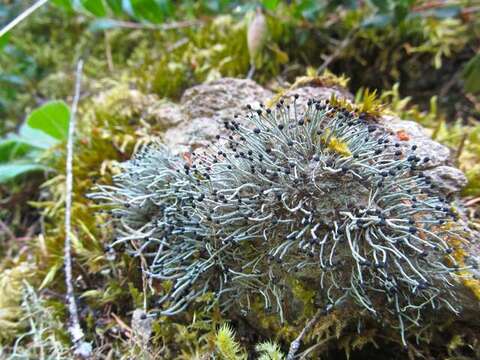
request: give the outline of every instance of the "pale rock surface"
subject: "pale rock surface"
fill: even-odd
[[[160,106],[158,117],[168,128],[164,135],[163,140],[174,153],[180,154],[204,147],[215,138],[217,134],[224,132],[223,121],[232,119],[235,114],[244,112],[247,103],[256,109],[260,103],[267,103],[274,97],[273,93],[251,80],[227,78],[223,78],[218,80],[193,87],[186,90],[179,105],[171,104]],[[416,122],[405,120],[389,115],[384,115],[379,120],[378,126],[383,127],[392,133],[393,140],[398,141],[404,150],[410,149],[413,145],[417,146],[416,155],[423,159],[428,157],[429,161],[419,163],[418,168],[426,171],[426,174],[432,177],[432,181],[443,194],[450,195],[459,192],[466,183],[465,175],[459,170],[451,165],[451,152],[449,148],[432,140],[424,128]],[[346,91],[336,88],[306,86],[287,91],[284,95],[288,97],[298,94],[297,106],[301,109],[310,98],[326,100],[333,96],[346,98],[352,102],[353,96]],[[165,121],[167,117],[171,117],[171,121]]]
[[[185,91],[182,97],[180,108],[183,115],[183,120],[178,126],[168,129],[164,135],[164,142],[171,148],[174,153],[181,153],[205,146],[223,129],[223,121],[232,119],[235,114],[243,112],[247,104],[258,107],[260,102],[264,102],[272,97],[273,93],[251,80],[227,78],[196,86]]]

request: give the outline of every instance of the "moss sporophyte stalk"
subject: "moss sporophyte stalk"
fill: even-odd
[[[107,251],[125,251],[132,256],[144,259],[146,276],[163,284],[156,306],[160,315],[176,315],[186,310],[194,300],[208,293],[214,294],[208,308],[218,304],[224,311],[233,307],[249,311],[253,303],[261,301],[265,309],[276,312],[283,323],[290,279],[308,278],[310,286],[319,294],[325,311],[347,304],[356,306],[379,320],[387,316],[400,331],[404,342],[405,330],[420,323],[423,309],[445,307],[458,313],[453,287],[466,268],[455,260],[448,239],[465,242],[455,225],[456,216],[446,199],[438,195],[430,178],[419,171],[419,164],[430,160],[416,155],[416,145],[406,150],[393,135],[365,116],[326,101],[310,100],[302,106],[296,95],[268,108],[261,104],[258,108],[247,107],[244,114],[236,115],[224,123],[226,130],[206,149],[194,151],[189,157],[174,156],[162,144],[151,144],[137,153],[132,160],[123,163],[121,173],[114,178],[113,185],[99,185],[91,197],[101,201],[110,209],[117,234]]]

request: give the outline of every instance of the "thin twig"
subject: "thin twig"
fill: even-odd
[[[106,56],[108,68],[111,73],[114,71],[114,67],[112,53],[107,31],[104,32],[105,48]]]
[[[324,309],[319,309],[314,316],[306,325],[296,339],[291,343],[288,354],[286,360],[293,360],[300,346],[301,342],[303,338],[318,321],[320,318],[324,313]]]
[[[466,141],[468,137],[468,135],[467,133],[463,133],[461,138],[460,143],[457,149],[455,156],[455,163],[458,168],[460,164],[460,158],[462,154],[465,147]]]
[[[480,197],[476,197],[476,198],[471,199],[465,202],[465,206],[468,207],[473,206],[479,203],[480,203]]]
[[[189,41],[189,39],[185,38],[183,38],[168,46],[167,47],[167,51],[170,52],[171,52],[188,43]]]
[[[454,74],[450,80],[443,85],[439,93],[440,97],[445,97],[450,90],[452,86],[454,86],[459,79],[458,79],[460,71],[458,71],[458,72]]]
[[[35,11],[43,5],[49,1],[47,0],[39,0],[34,4],[19,15],[2,29],[0,31],[0,37],[4,36],[7,33],[21,22]]]
[[[1,228],[10,239],[11,240],[15,240],[16,238],[15,234],[12,231],[1,219],[0,222],[0,230]]]
[[[336,49],[331,55],[327,57],[320,67],[317,70],[317,75],[320,75],[342,52],[349,44],[353,36],[359,28],[353,28],[347,35]]]
[[[336,338],[336,335],[334,334],[327,337],[326,338],[307,349],[300,354],[299,353],[299,358],[302,360],[307,358],[308,355],[312,352],[316,350],[333,339]]]
[[[75,354],[83,358],[87,358],[91,356],[91,345],[83,340],[84,334],[79,321],[77,308],[74,293],[72,276],[71,235],[71,213],[72,203],[73,181],[73,151],[76,116],[77,109],[80,96],[81,80],[83,65],[83,60],[79,60],[77,64],[75,88],[75,92],[73,100],[68,131],[66,170],[66,193],[65,224],[64,266],[65,276],[67,291],[66,299],[68,304],[70,323],[68,330],[74,346]]]
[[[139,23],[127,21],[117,20],[111,20],[114,25],[121,28],[134,29],[138,29],[161,30],[169,30],[190,27],[203,24],[203,22],[199,20],[188,20],[176,22],[172,22],[163,24],[159,24]]]

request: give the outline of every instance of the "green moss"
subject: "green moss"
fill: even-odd
[[[114,29],[94,34],[87,30],[89,20],[82,16],[73,17],[51,7],[37,12],[11,34],[11,52],[0,53],[2,73],[22,76],[23,84],[2,86],[9,91],[4,108],[0,110],[3,122],[1,132],[14,129],[29,110],[49,98],[69,99],[73,90],[73,66],[79,55],[88,53],[83,88],[85,95],[80,108],[74,164],[74,248],[76,287],[82,321],[89,339],[99,346],[106,343],[115,358],[128,357],[132,347],[127,338],[132,310],[143,305],[144,296],[150,306],[158,289],[147,287],[139,271],[140,263],[122,254],[111,260],[104,252],[103,245],[111,240],[112,230],[107,224],[109,216],[84,197],[97,180],[106,183],[117,170],[117,163],[129,159],[135,147],[164,131],[148,115],[151,106],[164,97],[178,99],[186,87],[223,76],[245,77],[249,67],[246,33],[247,18],[232,15],[202,19],[202,26],[167,31]],[[364,91],[359,97],[367,111],[390,111],[402,117],[412,119],[430,128],[436,139],[459,151],[458,164],[466,172],[469,183],[463,194],[477,197],[480,193],[479,142],[480,127],[475,123],[475,112],[470,109],[462,122],[452,122],[449,116],[442,115],[445,108],[452,109],[461,91],[450,91],[445,98],[431,99],[471,53],[472,30],[478,20],[462,23],[458,21],[416,18],[395,26],[360,28],[329,66],[338,73],[347,73],[352,80],[326,73],[316,78],[315,69],[323,63],[323,57],[333,53],[344,36],[357,27],[369,12],[363,7],[347,10],[343,7],[333,15],[323,14],[310,21],[300,18],[292,12],[286,4],[267,15],[269,39],[260,56],[255,81],[280,88],[270,80],[280,75],[283,88],[294,82],[297,76],[307,74],[302,80],[325,86],[378,88],[388,89],[376,97]],[[26,251],[19,253],[20,245],[5,243],[12,251],[2,250],[2,255],[15,256],[19,260],[3,259],[0,280],[0,335],[4,344],[11,345],[11,339],[29,329],[21,319],[28,315],[22,305],[21,279],[28,274],[43,298],[48,299],[48,311],[55,316],[55,324],[66,319],[62,302],[54,299],[57,294],[64,294],[63,263],[64,153],[51,164],[58,173],[41,187],[41,201],[31,201],[42,216],[42,234],[25,244]],[[332,356],[345,353],[355,357],[367,351],[370,358],[393,358],[407,354],[413,358],[480,358],[480,329],[453,318],[426,321],[418,339],[410,338],[408,350],[403,350],[397,331],[344,309],[323,317],[302,345],[302,352],[314,345],[311,357]],[[222,314],[215,308],[209,313],[191,313],[175,319],[162,317],[154,321],[150,356],[165,358],[193,358],[214,352],[216,328],[231,314]],[[236,317],[232,323],[246,343],[245,352],[252,352],[258,340],[248,334],[253,332],[262,340],[276,340],[284,351],[315,311],[315,292],[304,283],[293,283],[293,298],[299,301],[293,320],[283,325],[272,315],[264,315],[261,303],[252,305],[253,311],[246,319]],[[15,224],[23,215],[16,213],[1,218]],[[69,341],[61,332],[53,339],[64,345]],[[362,317],[363,334],[357,335],[357,325]],[[19,211],[33,213],[30,207],[22,207]],[[27,185],[21,184],[16,193],[26,190]],[[412,97],[401,97],[408,92]]]

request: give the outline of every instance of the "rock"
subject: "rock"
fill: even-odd
[[[149,340],[152,333],[152,318],[147,316],[147,314],[141,309],[137,309],[133,311],[131,326],[133,332],[132,339],[134,343],[142,348],[146,348]]]
[[[129,124],[134,124],[142,120],[146,121],[157,129],[163,131],[180,123],[183,119],[183,115],[181,111],[181,107],[177,104],[163,100],[160,100],[158,96],[154,94],[146,94],[137,89],[133,89],[124,84],[118,84],[101,93],[93,99],[96,115],[101,118],[110,119],[113,115],[118,122],[128,121]]]
[[[213,118],[217,120],[229,119],[236,113],[240,112],[248,104],[256,106],[274,96],[270,91],[263,88],[251,80],[228,78],[224,78],[215,81],[193,87],[193,88],[186,90],[181,100],[183,113],[187,120],[197,118]]]
[[[306,107],[308,99],[326,100],[330,99],[333,95],[338,98],[345,98],[351,101],[353,100],[353,96],[346,91],[342,91],[336,88],[320,87],[309,86],[305,87],[301,87],[289,90],[284,94],[284,97],[290,97],[296,94],[299,96],[297,103],[299,106]]]
[[[163,104],[157,111],[158,120],[166,124],[168,128],[164,135],[164,141],[176,154],[195,150],[200,147],[205,147],[214,139],[217,134],[224,132],[223,121],[232,119],[235,114],[244,112],[248,103],[255,109],[261,103],[270,103],[275,97],[271,92],[250,80],[227,78],[217,80],[187,89],[182,97],[180,106],[173,104]],[[449,148],[432,140],[426,130],[418,123],[401,119],[391,115],[384,115],[378,121],[379,125],[392,133],[392,140],[400,143],[403,150],[409,150],[413,146],[417,146],[416,155],[422,159],[418,165],[418,169],[428,170],[433,182],[444,195],[451,195],[461,190],[466,184],[466,179],[461,171],[451,166],[451,152]],[[335,87],[331,87],[307,85],[286,91],[283,97],[290,97],[296,94],[300,96],[296,102],[299,109],[303,108],[310,98],[328,100],[332,95],[353,101],[353,96],[347,92]]]
[[[177,127],[167,130],[164,136],[164,142],[171,148],[174,153],[181,153],[194,150],[200,146],[204,146],[218,134],[222,132],[224,120],[231,120],[236,113],[243,112],[247,104],[258,107],[260,102],[265,102],[274,95],[268,90],[263,88],[251,80],[227,78],[214,81],[196,86],[185,91],[181,101],[181,111],[183,120]]]
[[[460,191],[467,184],[467,180],[465,176],[462,171],[456,168],[448,166],[438,166],[434,168],[424,171],[424,174],[431,177],[432,182],[437,186],[441,192],[447,195],[451,195]]]
[[[450,159],[451,153],[447,147],[432,140],[428,135],[425,129],[419,124],[415,122],[401,119],[395,116],[386,115],[379,118],[379,123],[386,129],[393,132],[394,140],[399,142],[404,150],[410,149],[412,146],[417,145],[416,155],[422,159],[429,158],[429,161],[419,163],[417,167],[420,169],[426,169],[448,164]]]
[[[164,136],[164,141],[169,148],[171,149],[173,153],[179,154],[193,151],[200,147],[206,147],[220,131],[222,124],[212,118],[204,117],[200,117],[188,121],[184,121],[178,126],[167,130]]]
[[[183,114],[180,106],[174,103],[170,102],[155,102],[146,109],[145,114],[145,119],[150,123],[157,124],[160,128],[167,129],[176,125],[183,121]]]
[[[401,119],[395,116],[385,115],[379,119],[379,123],[386,129],[393,133],[392,140],[401,144],[402,151],[410,150],[412,146],[416,146],[416,155],[422,160],[417,164],[417,168],[424,170],[425,174],[431,176],[433,183],[438,191],[444,195],[450,195],[460,192],[463,187],[467,184],[466,178],[462,171],[449,165],[451,164],[451,152],[449,148],[431,139],[425,129],[419,124],[415,122]]]
[[[260,102],[267,104],[274,98],[272,93],[250,80],[233,79],[225,78],[197,86],[187,90],[183,96],[180,105],[172,105],[171,109],[161,109],[160,118],[169,114],[176,119],[171,122],[177,124],[168,129],[164,135],[164,142],[175,153],[180,154],[208,146],[217,134],[221,134],[225,132],[223,121],[232,119],[235,114],[244,112],[246,104],[251,104],[254,109],[258,107]],[[451,152],[449,148],[432,140],[426,130],[420,125],[412,121],[406,121],[394,116],[382,116],[378,121],[378,126],[385,129],[391,134],[392,140],[399,142],[404,150],[410,150],[414,144],[417,148],[416,155],[422,159],[418,167],[424,171],[425,175],[430,176],[437,189],[445,196],[452,196],[459,192],[466,184],[466,179],[461,171],[451,166]],[[322,86],[305,86],[287,91],[283,96],[300,95],[296,103],[301,108],[310,98],[321,99],[329,99],[333,94],[338,97],[344,97],[351,101],[353,97],[336,89]],[[458,302],[465,306],[466,312],[478,318],[478,300],[475,295],[479,287],[478,282],[458,283]],[[465,252],[471,257],[469,261],[478,260],[478,242],[471,241]],[[302,305],[293,301],[286,316],[288,321],[297,318]],[[253,314],[246,314],[246,319],[255,329],[257,315]],[[146,341],[150,335],[147,325],[146,336],[140,336],[141,341]],[[316,280],[305,277],[303,282],[310,283]],[[288,298],[296,299],[293,295]],[[428,156],[428,161],[423,161]]]

